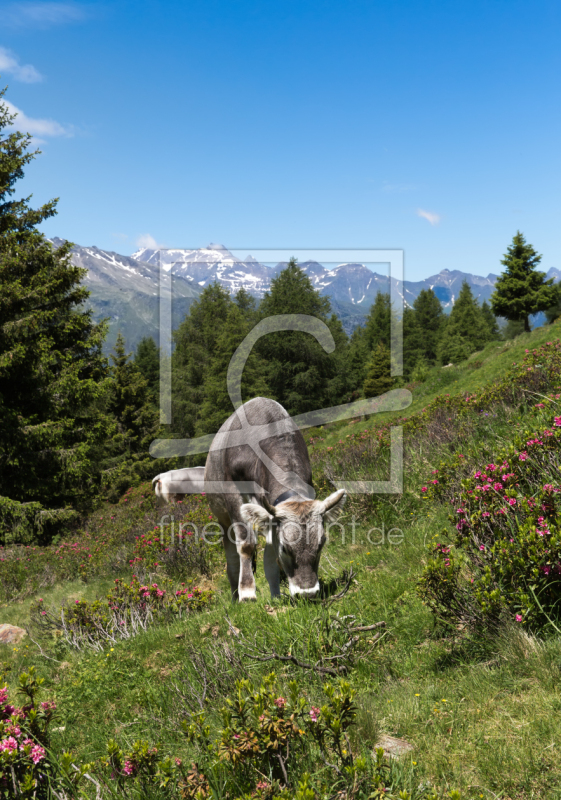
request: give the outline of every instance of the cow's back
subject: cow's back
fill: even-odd
[[[242,430],[242,420],[244,412],[249,426],[242,435],[241,441],[247,442],[251,437],[269,458],[284,472],[290,472],[299,476],[303,483],[311,486],[311,468],[307,449],[303,436],[284,408],[274,400],[259,397],[247,402],[226,420],[213,441],[208,454],[205,471],[205,483],[220,481],[234,481],[255,482],[265,491],[271,503],[287,489],[274,475],[249,444],[236,441],[240,436],[238,432]],[[211,506],[219,518],[226,511],[232,520],[240,505],[248,499],[238,493],[219,495],[207,491]],[[278,422],[283,423],[281,429],[268,436],[266,432],[258,433],[251,429],[258,426],[271,425]],[[261,495],[257,493],[254,498],[259,500]]]

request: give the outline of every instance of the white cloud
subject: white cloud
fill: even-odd
[[[10,51],[3,47],[0,47],[0,75],[7,73],[13,75],[16,80],[26,83],[31,83],[41,81],[43,76],[31,65],[24,65],[20,64],[16,57],[10,53]]]
[[[156,250],[162,247],[166,246],[158,243],[151,234],[142,234],[136,238],[136,244],[138,248],[143,248]]]
[[[38,119],[29,117],[22,111],[7,100],[2,100],[11,114],[18,114],[12,125],[20,131],[32,134],[35,137],[41,137],[35,139],[35,144],[44,141],[42,137],[72,136],[73,134],[72,130],[51,119]]]
[[[3,12],[3,22],[16,27],[35,27],[44,28],[81,21],[88,15],[87,8],[76,3],[54,2],[20,2],[8,5]]]
[[[441,217],[439,214],[421,209],[417,209],[417,215],[427,220],[430,224],[434,226],[439,224]]]

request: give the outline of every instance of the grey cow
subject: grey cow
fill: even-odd
[[[205,489],[211,508],[224,532],[223,539],[227,562],[227,571],[233,598],[241,601],[255,599],[256,593],[253,569],[258,532],[265,536],[264,567],[272,598],[280,594],[280,566],[286,574],[291,594],[314,596],[319,592],[318,570],[321,551],[325,541],[324,520],[334,521],[342,510],[347,495],[344,490],[337,491],[322,501],[314,500],[311,469],[307,448],[301,432],[281,405],[270,399],[256,398],[239,407],[222,426],[213,441],[208,454],[204,476]]]

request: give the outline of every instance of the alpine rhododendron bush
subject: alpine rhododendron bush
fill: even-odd
[[[445,532],[434,545],[433,554],[420,582],[421,594],[437,616],[472,625],[496,626],[504,614],[533,630],[558,630],[556,623],[561,613],[561,529],[558,522],[561,505],[561,414],[560,394],[551,394],[542,398],[526,418],[525,425],[514,431],[509,442],[497,451],[492,462],[472,467],[467,477],[458,479],[465,471],[465,455],[459,454],[433,473],[430,482],[421,489],[429,501],[448,498],[455,508],[451,517],[455,530],[453,536]]]
[[[22,708],[10,704],[7,686],[0,690],[0,797],[73,800],[79,798],[160,798],[164,800],[203,800],[214,797],[227,797],[237,800],[256,798],[263,800],[312,800],[339,792],[339,796],[364,800],[387,798],[391,800],[460,800],[457,792],[438,793],[423,785],[413,794],[403,788],[401,772],[385,759],[382,748],[372,753],[364,746],[359,754],[348,736],[356,723],[355,693],[346,681],[323,684],[323,699],[318,706],[310,702],[300,682],[291,681],[286,698],[274,673],[267,675],[258,686],[247,680],[238,681],[219,710],[220,724],[212,728],[202,712],[182,722],[183,737],[190,745],[194,761],[189,762],[140,739],[123,748],[113,737],[106,741],[105,754],[85,764],[70,751],[58,752],[51,745],[52,723],[59,721],[56,702],[38,699],[43,681],[31,670],[19,676],[19,694],[24,696]]]
[[[128,582],[115,578],[115,587],[106,597],[90,603],[85,600],[76,600],[57,609],[47,606],[40,597],[31,607],[31,626],[43,638],[58,635],[61,641],[76,649],[87,647],[100,650],[110,642],[131,638],[155,623],[163,623],[206,608],[213,598],[212,590],[201,590],[191,582],[177,586],[172,580],[165,578],[150,584],[143,584],[136,575]]]
[[[107,504],[90,516],[86,527],[49,546],[27,545],[0,546],[0,600],[9,601],[28,596],[61,581],[80,580],[86,583],[99,576],[120,574],[132,571],[139,575],[146,571],[152,571],[160,566],[175,577],[209,573],[212,548],[207,547],[201,535],[205,525],[212,524],[212,515],[204,496],[191,496],[174,506],[170,513],[156,507],[152,484],[144,484],[126,492],[117,504]]]

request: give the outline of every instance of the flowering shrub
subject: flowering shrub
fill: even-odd
[[[115,579],[115,585],[105,598],[90,602],[80,600],[63,605],[59,611],[46,606],[41,598],[31,606],[31,623],[44,636],[49,636],[58,630],[66,643],[77,649],[87,646],[101,650],[105,643],[131,638],[154,622],[165,622],[207,608],[213,597],[212,590],[202,590],[193,585],[192,581],[178,585],[169,579],[161,579],[158,583],[144,584],[134,575],[129,583],[121,579]]]
[[[138,571],[139,566],[149,569],[159,566],[163,567],[168,575],[173,576],[196,573],[203,575],[210,575],[210,568],[208,554],[208,546],[196,531],[197,525],[180,523],[179,525],[156,526],[150,533],[143,533],[135,537],[135,542],[132,555],[129,564]]]
[[[217,796],[219,785],[223,796],[242,798],[302,798],[307,800],[336,795],[359,798],[411,798],[407,791],[398,791],[392,771],[381,750],[361,754],[353,753],[347,734],[355,721],[354,692],[346,681],[324,685],[325,703],[321,708],[310,704],[296,681],[290,682],[286,698],[282,693],[273,672],[256,688],[247,680],[237,681],[235,694],[221,710],[222,726],[215,739],[203,713],[192,715],[192,722],[183,724],[185,733],[198,752],[197,767],[184,777],[181,787],[184,800]]]
[[[397,417],[368,429],[363,429],[349,434],[335,446],[325,449],[319,437],[310,439],[310,455],[316,483],[327,484],[331,481],[345,479],[363,479],[366,471],[370,478],[377,474],[386,481],[390,458],[391,428],[396,425],[403,426],[406,461],[411,447],[416,448],[420,438],[432,443],[457,448],[458,443],[472,437],[474,430],[479,429],[481,418],[499,413],[503,409],[516,408],[528,405],[528,399],[549,392],[561,384],[561,341],[555,340],[526,353],[521,363],[514,363],[504,377],[473,393],[452,395],[442,393],[419,412],[407,417]],[[369,514],[377,498],[367,495],[359,495],[350,499],[351,507],[367,509]],[[464,478],[470,473],[466,470],[469,460],[459,457],[446,466],[453,475],[458,467]],[[431,478],[440,481],[440,475]]]
[[[311,706],[295,682],[290,684],[287,697],[283,696],[274,674],[268,675],[257,689],[247,681],[237,682],[234,694],[220,711],[222,725],[216,736],[211,736],[210,727],[203,714],[196,714],[183,728],[197,761],[188,766],[183,759],[159,752],[161,747],[139,740],[124,750],[113,738],[107,742],[105,755],[90,763],[79,762],[70,752],[57,753],[49,740],[49,727],[58,713],[52,701],[37,702],[37,696],[42,682],[31,669],[19,678],[20,692],[25,698],[21,709],[9,704],[7,688],[0,689],[0,798],[12,800],[17,797],[41,800],[95,797],[99,800],[157,797],[161,800],[205,800],[212,797],[229,797],[235,800],[311,800],[338,795],[359,800],[437,800],[441,798],[461,800],[455,791],[438,795],[425,784],[411,794],[403,788],[403,772],[386,759],[382,749],[357,754],[352,751],[348,736],[355,719],[354,693],[348,683],[326,684],[323,688],[326,701],[321,707]]]
[[[37,698],[43,681],[35,677],[34,668],[30,667],[29,671],[19,676],[19,692],[23,697],[22,707],[11,704],[7,687],[0,689],[0,798],[29,797],[39,800],[53,797],[56,790],[63,792],[63,796],[73,796],[64,793],[72,790],[91,766],[85,763],[81,768],[71,769],[72,755],[64,752],[59,760],[51,758],[49,746],[49,727],[56,714],[56,704],[51,701],[38,702]]]
[[[7,601],[39,591],[43,587],[62,581],[80,579],[86,582],[99,575],[120,573],[133,566],[136,573],[153,570],[156,560],[172,575],[207,574],[209,552],[206,548],[185,534],[180,541],[177,535],[184,516],[191,520],[192,526],[183,524],[183,530],[187,532],[194,526],[200,528],[209,522],[210,510],[205,497],[192,495],[173,508],[174,524],[162,525],[162,509],[155,507],[153,489],[149,483],[127,491],[118,504],[111,506],[105,505],[89,517],[85,528],[57,543],[48,546],[30,545],[0,546],[0,600]],[[141,542],[154,542],[154,548],[143,548]],[[168,546],[173,540],[180,545],[173,549]],[[163,521],[170,523],[169,515]],[[163,532],[163,544],[159,543]]]
[[[456,528],[451,545],[437,544],[421,581],[420,592],[435,613],[469,623],[496,623],[504,613],[510,614],[513,620],[540,628],[559,615],[561,595],[561,529],[558,523],[561,502],[559,481],[561,457],[561,417],[554,414],[548,426],[541,428],[538,434],[531,428],[516,433],[509,445],[497,453],[493,462],[481,466],[459,483],[451,470],[438,473],[438,481],[430,482],[423,489],[427,496],[437,499],[450,492],[457,508],[450,518]],[[558,394],[537,405],[536,418],[543,423]]]

